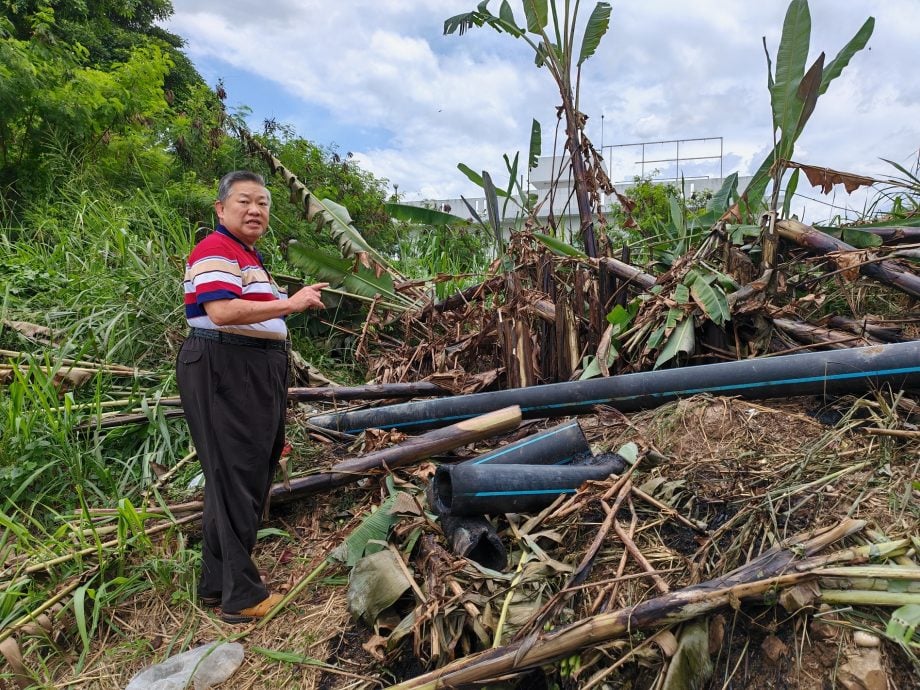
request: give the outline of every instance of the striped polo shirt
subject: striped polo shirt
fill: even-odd
[[[247,336],[282,340],[286,338],[287,328],[283,318],[279,317],[252,324],[225,326],[217,326],[208,316],[203,305],[211,300],[240,299],[255,301],[268,301],[288,298],[278,288],[266,270],[259,252],[248,247],[220,224],[217,229],[196,245],[187,261],[184,282],[184,300],[186,316],[189,325],[193,327],[225,331]]]

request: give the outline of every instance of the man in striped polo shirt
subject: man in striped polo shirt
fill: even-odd
[[[288,361],[285,316],[323,306],[319,293],[328,283],[311,284],[288,297],[280,292],[268,273],[255,246],[268,227],[271,198],[262,177],[249,171],[234,171],[221,178],[215,209],[220,225],[193,248],[186,267],[184,286],[186,316],[192,331],[180,350],[177,362],[177,379],[185,414],[205,477],[202,558],[198,595],[202,603],[221,606],[221,617],[228,622],[248,622],[264,616],[282,597],[268,592],[251,557],[274,472],[284,443]]]

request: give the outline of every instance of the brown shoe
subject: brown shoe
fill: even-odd
[[[284,597],[281,593],[270,594],[266,599],[250,607],[245,608],[237,612],[222,611],[220,617],[224,622],[231,623],[248,623],[264,617],[282,601]]]

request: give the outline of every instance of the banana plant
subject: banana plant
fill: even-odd
[[[483,189],[486,200],[488,223],[482,218],[465,197],[460,196],[471,215],[484,230],[492,232],[496,241],[497,253],[503,253],[504,245],[501,221],[507,217],[509,203],[513,203],[522,213],[532,214],[537,196],[524,189],[518,176],[520,152],[516,152],[512,160],[506,153],[503,157],[509,176],[506,188],[496,187],[489,172],[477,173],[465,163],[461,162],[456,166],[472,182]],[[541,125],[535,118],[532,123],[527,162],[528,178],[531,171],[536,167],[541,150]],[[499,213],[499,198],[505,199]]]
[[[792,159],[796,142],[814,111],[818,98],[826,92],[831,82],[839,76],[855,54],[864,48],[873,32],[875,20],[870,16],[830,63],[825,64],[825,55],[823,51],[806,72],[806,65],[810,46],[811,18],[807,0],[792,0],[787,9],[776,59],[775,73],[765,39],[764,45],[767,61],[774,141],[774,147],[759,167],[742,195],[740,208],[736,207],[736,216],[751,215],[761,201],[770,181],[774,183],[772,208],[776,208],[776,202],[786,162]]]
[[[506,33],[516,39],[522,39],[534,52],[536,66],[549,71],[559,90],[566,124],[566,148],[570,156],[582,234],[588,256],[597,257],[597,249],[593,227],[593,213],[586,178],[585,140],[583,135],[584,117],[578,110],[580,77],[582,64],[594,54],[609,26],[611,7],[608,2],[598,2],[589,17],[577,51],[575,33],[579,4],[565,1],[561,13],[555,0],[523,0],[524,26],[518,24],[508,0],[502,0],[498,16],[488,10],[489,0],[478,3],[477,9],[448,18],[444,24],[444,34],[462,34],[474,27],[488,26],[500,33]]]

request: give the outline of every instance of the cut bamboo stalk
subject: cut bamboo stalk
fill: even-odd
[[[73,579],[58,592],[35,609],[27,613],[4,628],[0,632],[0,642],[12,635],[16,630],[29,623],[33,622],[43,613],[49,610],[64,599],[79,586],[83,579],[95,573],[97,568],[93,568],[88,571]]]
[[[28,574],[45,571],[55,566],[83,556],[87,556],[112,547],[118,546],[121,540],[115,539],[78,551],[69,553],[47,561],[26,567],[22,572]],[[187,523],[201,518],[202,513],[194,513],[183,518],[154,526],[145,530],[144,535],[151,536],[172,527]]]
[[[77,360],[66,358],[55,359],[53,361],[62,365],[98,370],[104,370],[110,372],[116,372],[133,375],[152,375],[152,372],[137,369],[123,365],[99,363],[91,361]],[[0,349],[0,356],[4,357],[19,358],[26,358],[35,354],[18,351]]]
[[[296,387],[288,389],[288,399],[301,402],[316,401],[335,403],[342,401],[392,399],[407,399],[419,397],[435,397],[452,395],[450,391],[430,382],[423,381],[414,383],[370,384],[350,387],[340,386],[316,387]],[[149,418],[147,414],[122,414],[116,413],[108,416],[100,416],[93,420],[89,420],[74,426],[74,430],[79,431],[90,429],[106,429],[148,422]],[[161,406],[177,407],[182,405],[179,398],[164,398],[150,405],[151,409]],[[180,407],[162,412],[165,419],[170,419],[184,416],[184,410]]]
[[[289,481],[289,488],[280,483],[272,486],[271,497],[273,502],[284,502],[336,487],[355,482],[375,471],[387,468],[401,467],[437,454],[517,428],[521,420],[521,408],[515,405],[459,422],[451,426],[435,430],[407,440],[397,445],[337,464],[328,471]]]
[[[349,387],[344,386],[307,388],[288,388],[288,396],[289,400],[306,401],[324,401],[334,403],[338,401],[386,399],[395,398],[406,398],[451,395],[450,391],[427,381],[410,383],[371,384]]]

